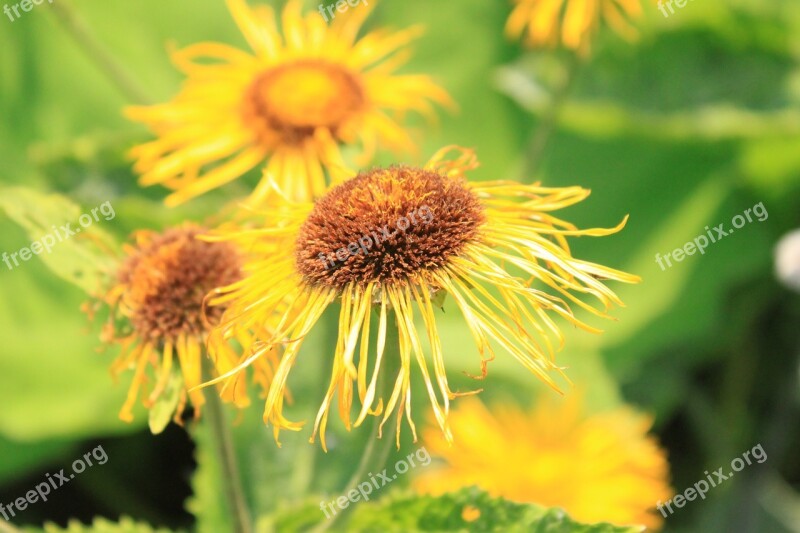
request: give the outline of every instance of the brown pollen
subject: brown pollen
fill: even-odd
[[[367,171],[334,188],[318,201],[301,228],[296,244],[295,254],[298,271],[311,284],[342,288],[352,282],[364,284],[374,281],[398,281],[407,279],[420,271],[440,268],[476,237],[485,219],[483,206],[461,178],[449,178],[432,171],[405,166],[394,166]]]
[[[157,342],[176,339],[180,333],[199,335],[206,329],[203,320],[203,301],[207,293],[214,289],[240,280],[240,257],[235,248],[227,243],[211,243],[198,240],[196,236],[206,233],[204,229],[194,226],[185,226],[168,230],[146,243],[138,246],[134,253],[122,264],[118,273],[118,279],[125,289],[122,298],[123,313],[128,316],[135,332],[140,338]],[[206,318],[213,323],[220,319],[223,309],[216,307],[206,308]]]
[[[264,72],[251,84],[244,102],[244,119],[255,128],[259,136],[266,143],[274,142],[275,136],[285,143],[297,143],[313,135],[316,129],[320,127],[330,129],[335,137],[340,126],[364,106],[364,92],[358,79],[349,71],[338,65],[315,59],[305,59],[278,66]]]

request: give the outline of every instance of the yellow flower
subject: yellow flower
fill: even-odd
[[[121,419],[129,422],[133,420],[132,410],[141,391],[149,382],[148,369],[152,368],[154,380],[151,390],[142,392],[144,406],[151,407],[165,391],[171,379],[174,368],[182,374],[183,390],[174,418],[178,423],[188,396],[198,416],[205,399],[200,391],[191,389],[202,383],[202,362],[209,323],[219,319],[223,310],[219,308],[204,309],[204,297],[214,288],[234,282],[241,277],[241,256],[233,244],[225,243],[209,243],[196,239],[205,230],[193,225],[185,225],[159,233],[141,231],[136,234],[136,246],[125,246],[126,258],[119,264],[115,284],[103,298],[112,311],[103,332],[103,341],[121,346],[121,353],[110,369],[115,377],[124,370],[134,369],[134,374],[127,398],[119,414]],[[229,380],[231,386],[223,389],[223,399],[242,407],[250,403],[243,391],[244,386],[242,374]],[[214,365],[217,375],[227,372],[238,363],[233,349],[221,345],[216,347]],[[256,368],[256,376],[265,385],[269,379],[262,377],[270,371],[265,358]],[[247,346],[252,340],[241,336],[238,341]]]
[[[590,41],[601,19],[624,38],[633,39],[637,33],[630,23],[630,19],[642,17],[642,10],[640,0],[514,0],[515,6],[506,24],[506,35],[515,39],[524,35],[526,44],[531,47],[554,46],[560,42],[563,46],[584,53],[588,52],[591,45]]]
[[[493,495],[513,500],[563,508],[574,519],[584,522],[608,522],[619,525],[645,525],[654,529],[662,523],[661,515],[655,510],[656,503],[668,500],[673,494],[668,482],[669,468],[665,451],[660,448],[656,439],[647,435],[653,420],[626,407],[593,415],[585,415],[580,394],[571,394],[566,400],[544,395],[536,407],[527,412],[514,405],[500,404],[488,409],[475,398],[465,399],[450,416],[455,442],[451,447],[433,425],[422,433],[425,446],[431,454],[445,460],[441,466],[432,465],[421,472],[414,485],[422,492],[437,494],[453,491],[465,486],[478,485]]]
[[[371,7],[361,6],[335,18],[328,27],[319,12],[302,15],[300,0],[289,0],[282,13],[282,33],[277,30],[275,13],[269,6],[249,7],[244,0],[227,0],[228,7],[254,53],[250,54],[220,43],[199,43],[173,53],[173,62],[188,77],[182,90],[170,103],[127,109],[128,116],[149,126],[158,138],[132,149],[143,185],[161,184],[174,191],[166,200],[168,205],[177,205],[238,178],[266,161],[265,177],[249,198],[254,206],[263,200],[269,176],[278,181],[282,192],[301,202],[322,195],[326,189],[325,169],[336,180],[346,168],[338,145],[361,147],[360,162],[366,165],[378,145],[395,150],[413,150],[414,145],[399,120],[411,110],[433,117],[431,102],[450,104],[449,96],[425,75],[396,75],[395,71],[409,58],[406,45],[420,33],[418,27],[396,32],[377,30],[358,39],[359,30]]]
[[[228,306],[217,331],[221,338],[235,337],[244,331],[269,325],[274,334],[246,355],[246,362],[228,375],[258,359],[263,351],[285,346],[266,399],[264,419],[275,428],[298,430],[302,425],[283,418],[282,407],[287,378],[307,334],[331,304],[340,301],[339,340],[335,349],[331,381],[319,411],[312,438],[321,430],[323,447],[329,409],[338,391],[340,416],[349,430],[354,383],[361,406],[355,425],[360,425],[367,415],[383,413],[382,425],[395,410],[404,413],[416,437],[410,414],[411,359],[423,376],[437,420],[449,436],[446,420],[450,400],[459,395],[449,389],[445,371],[444,352],[438,335],[434,310],[438,296],[447,294],[464,316],[481,354],[483,376],[495,345],[511,353],[522,365],[555,388],[549,371],[561,372],[553,361],[553,340],[564,340],[551,314],[591,331],[595,331],[572,315],[571,303],[605,317],[583,298],[595,298],[603,308],[622,302],[600,280],[638,282],[638,277],[571,257],[566,236],[604,236],[623,228],[581,230],[549,213],[585,199],[590,192],[579,187],[549,188],[506,181],[467,183],[463,174],[478,165],[473,152],[464,149],[454,161],[444,159],[452,147],[443,149],[423,168],[396,166],[369,170],[333,188],[315,204],[296,204],[268,211],[262,229],[220,233],[219,240],[232,240],[262,258],[246,264],[247,277],[218,291],[209,303]],[[400,369],[389,377],[394,385],[388,398],[381,398],[376,389],[382,366]],[[398,331],[400,360],[384,360],[387,329]],[[370,358],[370,331],[377,333],[376,354]],[[415,327],[415,307],[425,326],[421,332]],[[373,305],[378,309],[377,325],[370,316]],[[421,335],[426,335],[430,353],[426,354]],[[398,441],[402,416],[397,417]],[[388,321],[393,313],[397,324]]]

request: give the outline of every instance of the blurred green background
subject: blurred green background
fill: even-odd
[[[666,17],[648,5],[637,42],[631,43],[601,29],[591,58],[581,66],[534,178],[550,186],[580,185],[592,189],[592,197],[562,215],[582,227],[610,227],[629,214],[627,229],[609,238],[573,240],[574,255],[641,275],[642,284],[617,288],[627,305],[599,338],[571,332],[561,358],[574,379],[589,383],[594,409],[625,401],[655,415],[655,431],[669,453],[673,485],[678,492],[760,442],[770,458],[668,518],[665,531],[800,532],[799,299],[774,279],[772,250],[779,237],[800,225],[800,5],[796,0],[703,0]],[[159,437],[148,434],[146,413],[140,408],[132,425],[116,419],[131,376],[114,385],[107,370],[114,353],[97,353],[99,323],[91,324],[79,309],[87,296],[35,259],[11,271],[0,265],[0,502],[8,502],[101,443],[110,459],[19,515],[17,526],[126,515],[158,526],[221,531],[221,514],[214,463],[195,453],[194,441],[207,437],[172,426]],[[110,199],[117,217],[96,224],[119,241],[138,228],[154,228],[214,214],[221,200],[247,192],[242,182],[171,211],[161,206],[164,190],[138,188],[124,152],[149,134],[121,116],[126,99],[64,29],[47,2],[13,22],[0,17],[0,181],[63,194],[86,210]],[[404,158],[411,163],[424,162],[438,147],[453,143],[475,148],[483,165],[472,176],[477,179],[520,179],[549,94],[564,78],[566,56],[554,51],[528,51],[502,37],[510,5],[502,0],[382,0],[366,26],[402,28],[419,22],[427,28],[406,71],[430,73],[459,103],[458,113],[442,112],[440,124],[430,127],[417,120],[420,153]],[[222,1],[69,2],[97,39],[156,102],[174,95],[182,78],[168,62],[167,42],[182,46],[207,39],[246,47]],[[365,444],[366,431],[347,432],[332,422],[329,454],[307,444],[308,433],[283,434],[281,450],[261,423],[257,400],[235,427],[251,503],[258,517],[321,494],[335,494],[352,472]],[[322,397],[330,340],[319,330],[308,343],[304,357],[319,364],[298,365],[292,381],[295,418],[310,418]],[[769,215],[663,272],[653,259],[664,254],[761,201]],[[476,372],[478,356],[456,312],[440,314],[453,388],[471,386],[461,371]],[[530,404],[539,387],[510,357],[499,356],[484,383],[484,399],[513,397]],[[0,213],[0,251],[15,251],[31,242],[24,230]],[[416,396],[418,421],[428,409],[425,395]]]

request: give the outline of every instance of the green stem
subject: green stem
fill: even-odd
[[[344,495],[356,488],[367,476],[376,467],[384,465],[389,454],[393,440],[390,436],[385,436],[380,439],[378,438],[382,417],[375,416],[368,441],[359,464],[356,470],[351,477],[342,493]]]
[[[219,460],[223,473],[223,489],[233,517],[233,530],[237,533],[252,533],[253,529],[251,518],[244,495],[234,447],[230,427],[227,423],[222,403],[215,386],[210,386],[203,389],[206,402],[205,419],[210,426]],[[204,358],[204,381],[209,380],[210,373],[208,360]]]
[[[544,111],[541,117],[540,122],[528,146],[523,172],[523,180],[532,180],[539,169],[549,140],[557,126],[561,111],[571,92],[574,87],[582,62],[581,58],[576,54],[572,54],[567,62],[565,75],[561,83],[554,91],[548,106]]]
[[[143,104],[149,101],[147,94],[133,77],[129,76],[122,64],[115,59],[91,33],[87,25],[77,14],[66,0],[62,0],[52,4],[51,8],[58,21],[84,52],[130,101],[137,104]]]
[[[312,483],[315,465],[320,449],[318,445],[310,445],[300,447],[293,461],[292,474],[289,484],[289,490],[292,495],[300,497],[308,493]],[[337,313],[330,310],[322,317],[323,339],[323,355],[329,357],[329,353],[333,352],[338,341],[339,331],[339,322]],[[326,379],[329,375],[320,367],[309,380],[310,384],[310,390],[315,391],[324,390],[327,386]]]
[[[388,434],[379,439],[382,416],[375,416],[369,436],[358,466],[342,491],[341,495],[346,495],[352,490],[357,489],[358,485],[366,479],[370,472],[380,471],[388,458],[393,440]],[[383,358],[383,366],[375,397],[387,400],[400,368],[399,333],[394,312],[390,311],[387,318],[387,328],[386,343]],[[312,533],[322,533],[329,530],[349,512],[353,507],[342,510],[329,520],[321,523],[314,529]],[[397,416],[402,416],[398,412]]]

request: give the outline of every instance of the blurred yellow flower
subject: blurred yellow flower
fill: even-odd
[[[145,407],[151,407],[165,391],[172,377],[173,369],[179,369],[184,387],[174,416],[178,423],[188,396],[197,414],[205,401],[201,391],[188,391],[203,382],[201,369],[209,323],[220,318],[222,308],[209,309],[204,315],[204,297],[214,288],[241,279],[241,256],[233,245],[226,243],[209,243],[196,239],[205,230],[189,224],[160,233],[141,231],[136,234],[136,246],[125,246],[126,258],[121,263],[116,274],[116,283],[103,298],[112,310],[103,332],[103,341],[121,346],[121,353],[112,367],[112,375],[116,376],[127,369],[135,370],[127,398],[119,414],[121,419],[129,422],[133,420],[132,410],[141,391]],[[224,389],[223,399],[242,407],[249,403],[244,391],[243,375],[231,379],[233,385]],[[227,372],[237,364],[236,356],[230,348],[217,347],[214,364],[216,375]],[[147,368],[152,368],[155,375],[152,389],[143,392],[149,381]],[[269,366],[264,367],[265,359],[256,368],[256,376],[269,372]],[[239,341],[246,346],[251,340],[240,336]]]
[[[536,407],[527,412],[512,404],[496,404],[489,410],[477,398],[464,399],[450,416],[455,443],[451,446],[433,425],[424,431],[423,438],[426,447],[433,456],[445,460],[443,465],[432,464],[415,479],[415,487],[422,492],[437,494],[453,491],[466,486],[477,485],[492,494],[516,501],[535,503],[550,507],[561,507],[574,519],[584,522],[608,522],[619,525],[644,525],[656,529],[662,522],[661,516],[655,509],[656,502],[668,500],[672,495],[666,454],[655,438],[647,435],[653,420],[626,407],[594,415],[585,415],[580,394],[571,394],[566,400],[543,395]]]
[[[577,319],[570,308],[571,303],[602,317],[607,315],[585,299],[595,299],[603,309],[622,302],[600,280],[638,282],[638,277],[571,257],[566,236],[605,236],[623,228],[581,230],[549,213],[584,200],[590,192],[579,187],[549,188],[506,181],[468,183],[463,174],[478,165],[473,152],[460,149],[456,160],[445,159],[452,147],[443,149],[423,168],[396,166],[368,170],[334,188],[315,204],[296,204],[266,211],[267,220],[259,229],[221,232],[218,239],[234,241],[260,259],[245,264],[246,278],[218,291],[209,303],[228,306],[214,335],[226,340],[248,329],[269,327],[274,334],[245,354],[243,367],[280,345],[285,348],[266,399],[264,420],[279,429],[299,430],[302,425],[285,419],[282,412],[286,381],[306,337],[331,303],[340,302],[339,339],[335,349],[331,381],[315,422],[314,437],[320,431],[323,448],[329,410],[338,392],[339,413],[349,430],[354,387],[362,404],[355,425],[360,425],[368,414],[383,415],[382,425],[394,411],[404,413],[416,437],[410,409],[412,359],[423,377],[438,423],[450,439],[446,421],[450,400],[459,395],[449,389],[434,309],[438,296],[448,295],[463,315],[480,350],[482,375],[494,355],[492,343],[509,352],[526,368],[556,388],[549,371],[561,372],[553,362],[554,340],[561,344],[563,337],[551,314],[590,331],[597,331]],[[398,330],[400,360],[384,360],[388,329]],[[386,403],[376,390],[382,365],[388,366],[393,387]],[[370,332],[377,328],[377,356],[370,362]],[[372,320],[372,306],[380,308],[377,325]],[[415,323],[415,308],[425,327],[420,331]],[[397,416],[397,439],[402,421]],[[398,323],[388,323],[394,314]]]
[[[515,6],[506,24],[506,35],[515,39],[524,36],[525,43],[531,47],[554,46],[560,43],[567,48],[573,49],[585,54],[589,51],[592,36],[602,20],[623,37],[631,39],[637,35],[629,19],[642,17],[641,0],[514,0]]]
[[[182,90],[170,103],[129,108],[126,115],[149,126],[158,138],[132,149],[143,186],[160,184],[174,191],[166,200],[168,205],[179,204],[238,178],[266,161],[265,175],[277,181],[284,194],[301,202],[322,195],[326,189],[325,169],[335,180],[346,168],[338,145],[361,146],[360,164],[367,164],[377,146],[410,152],[415,146],[399,121],[411,110],[433,117],[432,102],[451,104],[448,94],[425,75],[399,75],[394,72],[410,57],[406,45],[421,32],[416,27],[397,32],[378,30],[358,38],[359,29],[372,8],[363,5],[335,18],[328,27],[319,12],[303,15],[300,0],[289,0],[282,12],[280,33],[273,8],[265,6],[250,8],[244,0],[227,0],[228,7],[255,55],[218,43],[199,43],[171,54],[175,65],[188,76]],[[268,187],[265,177],[249,198],[253,205],[260,203]]]

